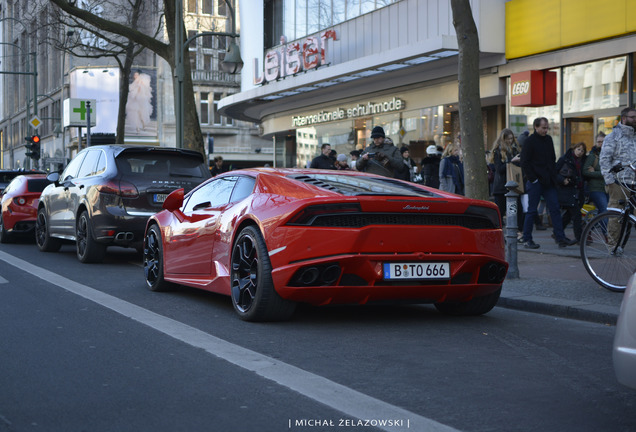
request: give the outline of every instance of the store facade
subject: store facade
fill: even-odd
[[[459,139],[457,61],[457,44],[449,2],[442,0],[401,0],[340,23],[327,22],[327,26],[314,33],[300,32],[304,36],[289,42],[283,35],[279,44],[269,47],[265,39],[255,42],[254,38],[241,38],[241,51],[246,65],[243,71],[241,92],[221,101],[219,110],[226,115],[259,123],[261,135],[274,143],[277,166],[305,166],[318,154],[323,143],[328,143],[339,153],[349,154],[352,150],[363,148],[370,143],[370,131],[376,126],[382,126],[397,146],[408,145],[413,158],[418,161],[425,156],[426,147],[432,144],[445,146],[449,141]],[[480,35],[482,116],[486,146],[490,146],[505,123],[506,80],[498,75],[498,66],[504,63],[504,0],[473,0],[471,4]],[[280,22],[275,15],[276,7],[259,11],[241,9],[241,22]],[[281,14],[293,3],[297,8],[297,2],[277,1]],[[286,17],[282,16],[282,28],[286,28]],[[262,29],[264,34],[271,34],[270,29]]]
[[[599,132],[609,133],[619,120],[620,111],[627,106],[633,106],[636,89],[634,53],[636,42],[636,11],[628,6],[628,2],[602,1],[591,1],[539,0],[531,2],[524,0],[512,0],[506,4],[506,51],[507,63],[499,68],[499,76],[507,81],[507,122],[517,134],[526,129],[532,131],[532,120],[540,115],[549,119],[557,155],[563,154],[573,143],[584,142],[588,150],[594,145],[595,135]],[[554,103],[516,103],[515,99],[520,93],[532,91],[532,86],[528,89],[522,85],[524,79],[516,80],[531,72],[552,72],[556,79]],[[535,15],[537,11],[552,11],[541,16],[546,20],[533,20],[533,26],[527,26],[527,17]],[[609,16],[599,16],[598,10],[612,10]],[[539,93],[544,90],[543,83],[538,83]]]

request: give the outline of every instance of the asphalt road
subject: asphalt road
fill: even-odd
[[[610,353],[615,327],[497,308],[484,317],[457,318],[440,315],[432,306],[300,308],[291,322],[270,324],[245,323],[235,317],[229,298],[185,288],[169,293],[151,293],[145,288],[139,255],[118,248],[100,265],[79,264],[70,245],[58,253],[42,254],[32,244],[0,245],[0,348],[0,431],[313,431],[552,431],[636,431],[636,392],[615,382]],[[379,427],[380,422],[391,422],[393,427]]]

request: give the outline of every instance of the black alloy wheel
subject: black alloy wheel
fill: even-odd
[[[164,262],[162,239],[160,229],[155,223],[148,230],[144,239],[143,260],[144,273],[147,286],[151,291],[161,292],[162,291],[168,291],[174,288],[174,284],[165,281],[164,277],[163,260]]]
[[[83,210],[77,221],[76,230],[76,246],[78,259],[83,263],[97,263],[103,261],[106,253],[106,245],[99,243],[93,238],[90,219],[86,210]]]
[[[60,250],[62,244],[61,240],[50,236],[48,220],[46,213],[46,209],[41,206],[38,210],[35,228],[35,237],[36,243],[40,251],[47,252],[55,252]]]
[[[234,308],[242,320],[249,321],[277,321],[290,319],[296,307],[295,303],[281,298],[275,290],[271,274],[272,269],[266,245],[260,232],[255,226],[247,226],[240,232],[233,247],[231,261],[231,295]]]

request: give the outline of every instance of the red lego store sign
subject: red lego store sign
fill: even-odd
[[[544,70],[534,70],[517,73],[511,75],[511,106],[518,106],[536,107],[540,106],[553,105],[557,104],[556,79],[557,79],[556,72]]]

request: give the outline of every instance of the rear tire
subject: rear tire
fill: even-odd
[[[49,227],[49,223],[45,208],[41,207],[38,211],[37,216],[35,230],[35,237],[36,243],[40,251],[45,252],[58,252],[62,244],[61,240],[50,236]]]
[[[0,243],[5,244],[10,243],[12,239],[10,234],[5,228],[5,227],[2,216],[0,214]]]
[[[501,293],[501,286],[498,290],[490,294],[484,296],[476,297],[466,302],[450,302],[434,303],[437,310],[447,315],[460,316],[476,316],[485,314],[492,310],[497,303]]]
[[[272,270],[271,263],[265,242],[259,230],[253,226],[248,226],[240,232],[233,246],[231,260],[231,295],[234,308],[241,319],[247,321],[278,321],[287,320],[293,315],[297,303],[281,298],[275,289],[271,274]]]
[[[86,210],[83,210],[77,221],[76,228],[76,240],[77,256],[80,262],[85,263],[98,263],[103,261],[106,253],[106,245],[101,244],[96,241],[93,236],[90,219]]]
[[[157,292],[163,292],[173,290],[175,285],[164,280],[164,262],[162,236],[158,225],[152,225],[148,230],[144,239],[143,260],[144,271],[146,283],[149,290]]]

